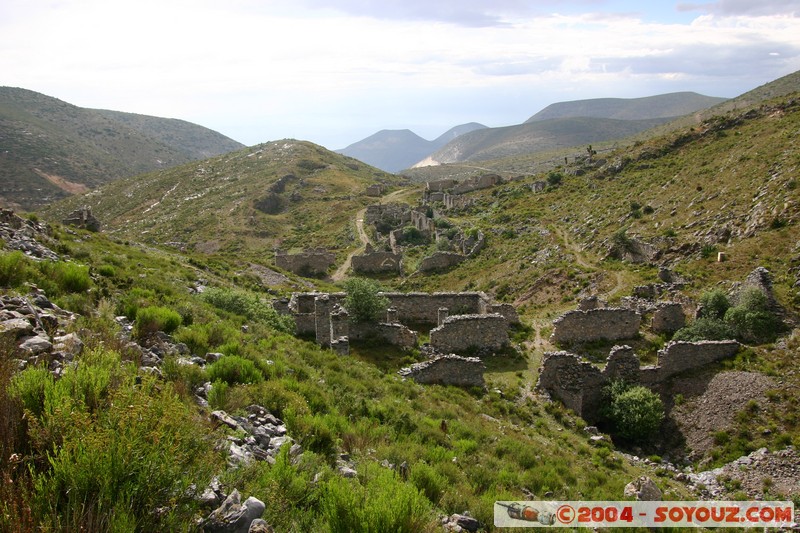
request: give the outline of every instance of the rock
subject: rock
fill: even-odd
[[[350,467],[345,465],[341,465],[338,469],[339,474],[343,477],[348,478],[354,478],[358,476],[357,471]]]
[[[71,333],[66,335],[53,338],[53,350],[59,352],[63,353],[66,359],[71,360],[82,352],[84,344],[77,334]]]
[[[21,318],[15,318],[1,322],[0,323],[0,335],[7,335],[14,338],[18,338],[22,336],[29,335],[33,332],[34,327],[27,319]]]
[[[19,348],[28,354],[33,355],[37,355],[51,350],[53,346],[49,340],[40,336],[28,337],[24,342],[19,345]]]
[[[249,528],[248,533],[274,533],[274,529],[264,520],[259,518],[260,519],[253,520]]]
[[[653,480],[646,476],[643,476],[625,486],[624,493],[624,497],[635,497],[637,501],[662,501],[662,492],[653,481]]]
[[[472,517],[465,513],[460,515],[458,514],[454,514],[450,516],[449,522],[457,525],[464,530],[474,533],[480,529],[480,522],[476,519]]]
[[[238,422],[232,417],[224,411],[220,410],[216,410],[218,411],[213,411],[210,415],[211,420],[226,425],[233,430],[242,429]]]
[[[265,509],[265,504],[254,497],[249,497],[243,504],[238,490],[234,489],[221,506],[212,512],[202,525],[202,530],[207,533],[248,533],[252,523],[262,515]]]

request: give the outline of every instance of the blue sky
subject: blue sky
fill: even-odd
[[[475,121],[492,127],[519,123],[553,102],[600,97],[638,97],[677,91],[691,91],[729,98],[800,69],[800,0],[639,1],[605,0],[280,0],[3,0],[0,4],[0,85],[24,87],[82,106],[178,118],[201,124],[249,145],[288,137],[310,140],[332,149],[342,148],[381,129],[410,129],[430,140],[455,125]]]

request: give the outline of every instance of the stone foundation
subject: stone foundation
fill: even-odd
[[[306,276],[321,276],[326,274],[328,270],[335,262],[335,254],[323,249],[309,249],[301,253],[295,254],[288,254],[281,250],[276,251],[275,263],[277,267],[287,270],[299,275]]]
[[[402,270],[402,263],[403,255],[398,253],[383,251],[375,251],[368,245],[363,255],[357,255],[352,257],[351,266],[354,272],[362,274],[387,273],[392,273],[399,274]]]
[[[673,333],[685,326],[686,318],[681,304],[673,302],[664,302],[658,304],[652,318],[651,328],[654,333]]]
[[[442,356],[401,369],[398,374],[406,378],[410,378],[421,384],[434,384],[453,385],[463,387],[485,387],[483,374],[486,367],[479,358],[473,357],[466,358],[451,354]]]

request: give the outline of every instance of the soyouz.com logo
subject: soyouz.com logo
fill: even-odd
[[[499,527],[708,527],[788,527],[794,525],[794,507],[792,501],[772,501],[766,502],[744,501],[597,501],[497,501],[494,507],[494,526]]]

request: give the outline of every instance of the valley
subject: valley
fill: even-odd
[[[65,175],[76,193],[27,212],[3,210],[0,219],[0,480],[0,530],[229,531],[236,520],[262,520],[278,531],[492,531],[495,501],[636,499],[628,484],[646,477],[664,500],[789,500],[800,503],[798,316],[800,298],[799,73],[768,86],[669,122],[662,116],[656,129],[614,129],[620,135],[509,151],[501,142],[472,158],[393,174],[306,141],[284,139],[146,170],[102,184]],[[452,140],[509,133],[479,127]]]

